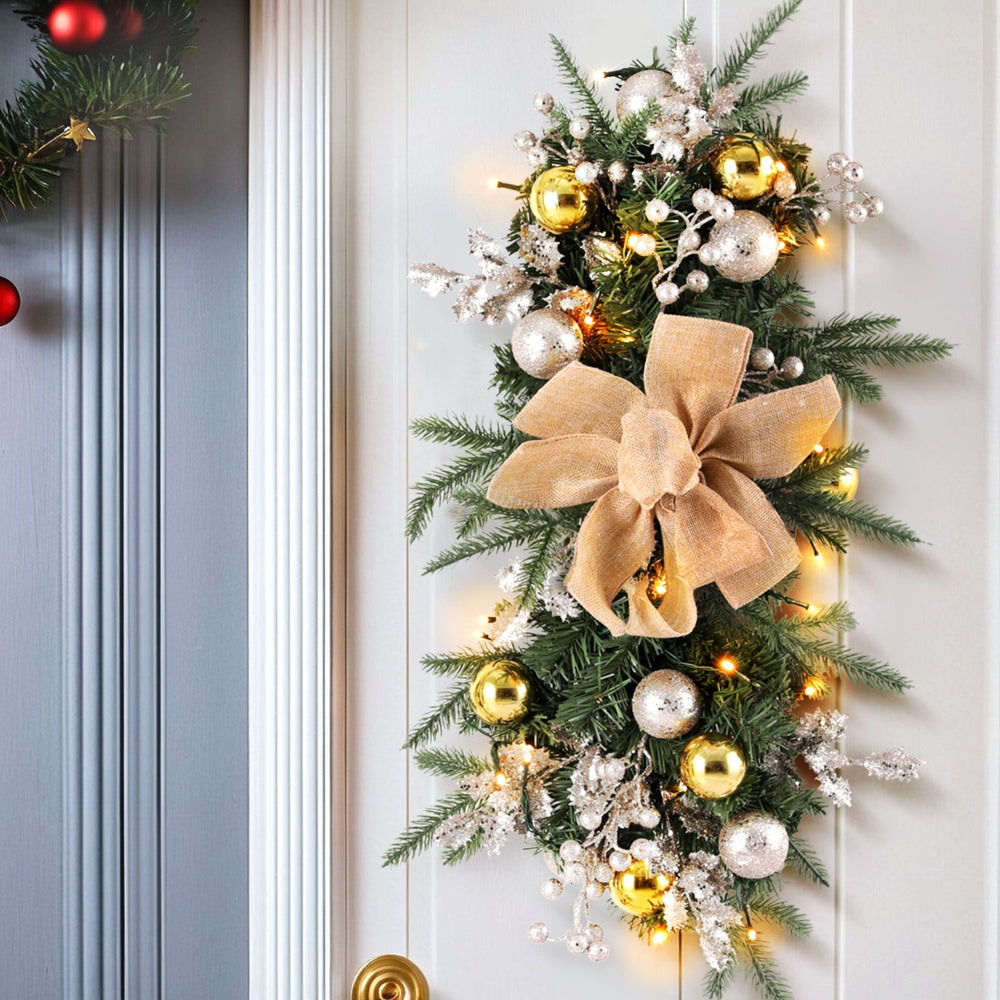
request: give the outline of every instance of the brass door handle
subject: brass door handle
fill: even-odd
[[[427,981],[420,969],[407,957],[395,955],[382,955],[370,961],[357,973],[352,987],[351,1000],[429,1000],[429,990]]]

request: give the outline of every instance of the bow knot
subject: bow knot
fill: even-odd
[[[579,603],[614,633],[669,637],[690,633],[696,621],[693,589],[714,581],[734,608],[749,602],[787,575],[799,562],[798,550],[781,519],[752,479],[787,476],[808,454],[838,413],[840,401],[831,377],[735,403],[753,339],[748,329],[715,321],[661,314],[655,323],[644,372],[645,394],[625,380],[574,361],[543,386],[515,419],[514,426],[538,439],[520,445],[496,474],[486,495],[500,506],[553,508],[593,503],[581,525],[566,587]],[[648,596],[648,570],[658,528],[662,544],[661,601],[655,606]],[[630,601],[627,624],[615,613],[611,603],[624,588]]]

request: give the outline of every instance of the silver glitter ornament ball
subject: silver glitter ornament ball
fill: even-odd
[[[519,321],[512,334],[511,345],[515,359],[520,367],[528,374],[541,379],[549,379],[568,364],[581,356],[583,345],[583,337],[579,326],[571,317],[556,309],[541,309],[529,313]]]
[[[544,114],[551,112],[554,106],[554,100],[551,94],[544,92],[535,93],[532,103],[535,110]]]
[[[781,374],[791,379],[797,379],[804,373],[804,362],[799,358],[795,356],[788,356],[782,362],[780,368]]]
[[[775,364],[775,357],[773,351],[766,347],[761,346],[754,349],[750,356],[751,367],[757,371],[767,371]]]
[[[634,717],[641,730],[655,738],[677,738],[689,732],[697,722],[702,708],[702,696],[694,682],[684,674],[671,669],[662,669],[653,672],[641,680],[637,686],[632,699],[632,708]]]
[[[571,135],[576,139],[583,139],[590,133],[591,127],[590,121],[584,117],[575,117],[569,123],[569,130]]]
[[[719,254],[715,266],[720,274],[734,281],[745,282],[755,281],[767,274],[774,266],[778,259],[780,246],[778,236],[772,223],[759,213],[748,210],[735,211],[731,220],[716,224],[711,232],[710,241],[717,249]]]
[[[648,69],[631,74],[618,91],[616,108],[618,117],[622,119],[645,110],[651,100],[661,100],[677,93],[670,74],[660,70]]]
[[[788,833],[782,823],[771,815],[760,812],[750,812],[736,815],[724,825],[719,837],[719,853],[726,866],[735,874],[745,878],[762,879],[775,874],[783,868],[789,849]]]
[[[628,177],[629,171],[627,165],[621,161],[616,160],[609,164],[607,171],[609,179],[615,184],[622,183]]]

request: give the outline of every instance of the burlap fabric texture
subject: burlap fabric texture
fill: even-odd
[[[655,323],[644,371],[645,393],[624,379],[574,361],[540,389],[514,420],[515,427],[537,439],[521,444],[499,469],[488,490],[489,500],[507,508],[554,508],[593,503],[580,528],[566,587],[581,605],[614,633],[667,638],[688,634],[697,622],[693,590],[714,581],[734,608],[746,604],[786,576],[799,562],[798,546],[754,479],[786,476],[807,456],[837,415],[841,402],[831,377],[758,396],[735,403],[753,340],[749,329],[715,321],[661,314]],[[656,524],[662,539],[662,568],[657,575],[667,586],[658,607],[648,596],[649,566],[656,542]],[[610,604],[624,588],[629,598],[628,622],[621,620]]]

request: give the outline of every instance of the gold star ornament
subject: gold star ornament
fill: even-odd
[[[70,125],[60,134],[58,138],[71,141],[75,144],[77,151],[81,150],[85,141],[96,141],[96,136],[89,126],[89,121],[78,119],[72,116],[70,118]]]

